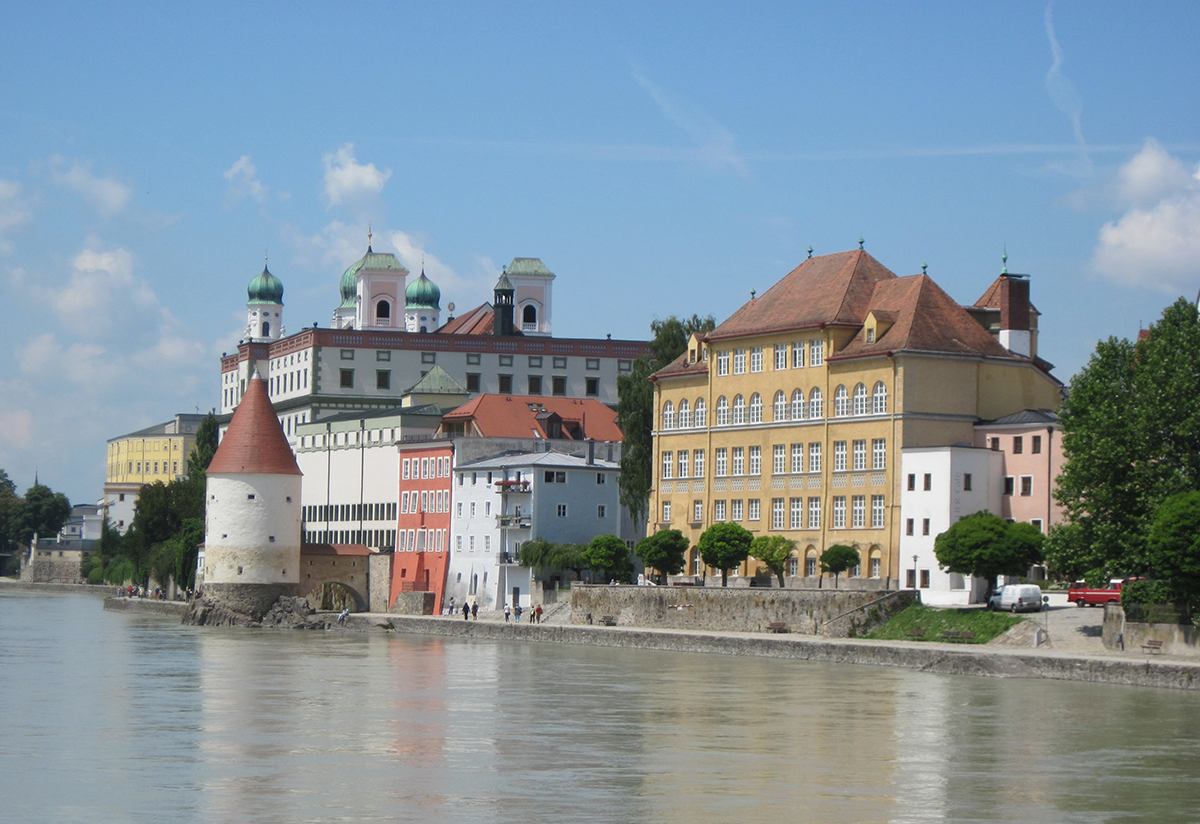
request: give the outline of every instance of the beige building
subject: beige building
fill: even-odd
[[[1057,409],[1062,387],[1036,353],[1038,314],[1028,300],[1028,279],[1003,272],[974,306],[959,306],[926,274],[898,277],[861,249],[806,260],[761,296],[755,297],[703,339],[693,337],[685,354],[655,374],[655,471],[650,507],[651,529],[680,528],[693,541],[688,573],[702,573],[696,543],[704,529],[716,521],[736,521],[756,535],[779,534],[797,541],[787,575],[817,584],[819,554],[836,543],[859,548],[863,565],[850,573],[858,586],[896,586],[904,568],[900,556],[900,451],[909,448],[974,444],[976,424],[1027,409]],[[758,565],[752,558],[738,573],[753,575]]]
[[[123,533],[131,523],[136,499],[142,486],[159,481],[167,483],[187,473],[187,458],[194,446],[196,433],[205,415],[195,414],[176,414],[172,420],[109,440],[107,444],[107,464],[103,504],[112,525]]]

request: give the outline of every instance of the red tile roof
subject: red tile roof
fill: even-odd
[[[622,441],[623,435],[616,423],[616,414],[611,408],[596,400],[538,396],[521,396],[484,394],[476,397],[443,417],[443,423],[471,423],[477,436],[522,438],[549,437],[538,415],[546,416],[542,413],[556,413],[564,423],[563,434],[564,439],[574,439],[570,431],[577,428],[581,433],[578,439],[589,438],[600,441]]]
[[[1001,284],[1006,275],[1002,275],[998,276],[973,305],[973,308],[999,310],[1001,307]],[[1030,309],[1037,313],[1037,308],[1030,303]]]
[[[207,470],[209,474],[302,474],[269,398],[265,382],[257,373],[247,383],[246,390]]]
[[[494,312],[490,304],[486,303],[448,321],[435,331],[439,334],[491,335],[493,327]]]

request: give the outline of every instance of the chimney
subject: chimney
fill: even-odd
[[[589,437],[586,441],[587,445],[587,465],[594,465],[595,461],[595,440]]]
[[[1028,357],[1032,354],[1030,323],[1029,281],[1027,275],[1006,274],[1001,277],[1000,286],[1000,325],[999,342],[1013,353]]]

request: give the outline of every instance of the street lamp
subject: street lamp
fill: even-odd
[[[917,569],[919,556],[914,553],[913,560],[914,564],[913,573],[913,588],[916,589],[918,588],[917,574]]]

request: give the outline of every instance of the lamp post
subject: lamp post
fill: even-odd
[[[913,573],[914,571],[913,580],[913,588],[918,590],[917,569],[919,556],[914,553],[913,560],[914,564]]]

